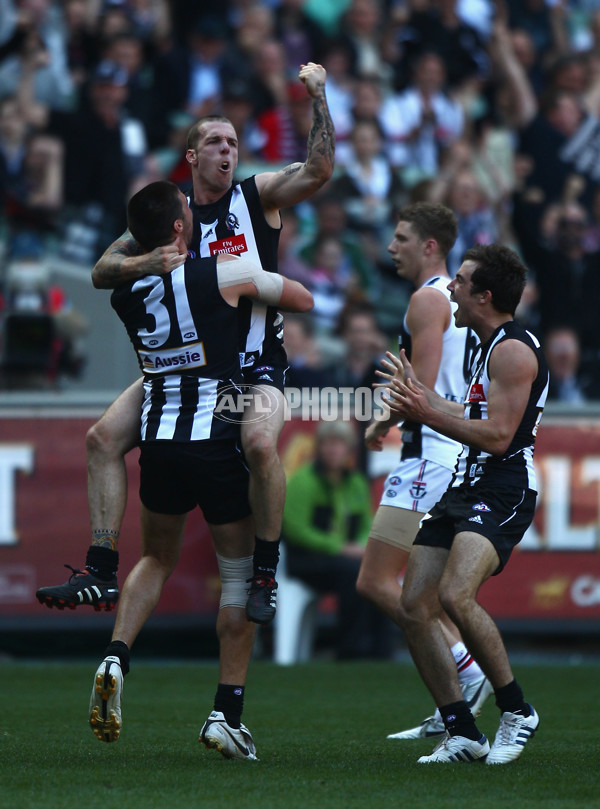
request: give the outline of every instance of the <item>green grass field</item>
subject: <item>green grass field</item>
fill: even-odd
[[[244,719],[254,735],[260,762],[229,761],[197,744],[198,731],[211,708],[218,672],[215,664],[136,664],[125,682],[122,738],[110,745],[97,741],[87,723],[87,707],[96,661],[86,664],[2,664],[3,702],[0,726],[0,807],[11,809],[189,809],[197,806],[218,809],[346,809],[402,807],[465,807],[469,809],[574,808],[600,806],[599,780],[600,756],[598,666],[516,665],[516,674],[541,716],[540,729],[517,762],[507,766],[463,765],[417,765],[417,757],[432,750],[432,741],[388,742],[385,734],[417,723],[430,712],[431,702],[411,665],[386,663],[333,664],[319,662],[283,669],[264,662],[253,663],[247,689]],[[479,721],[480,729],[493,738],[500,715],[490,698]]]

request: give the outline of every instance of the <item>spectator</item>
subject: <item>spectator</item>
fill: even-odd
[[[392,165],[402,168],[405,181],[411,185],[426,177],[433,177],[438,170],[440,151],[463,134],[464,116],[461,106],[445,95],[446,71],[444,63],[436,53],[426,52],[421,55],[414,65],[413,81],[405,91],[388,99],[383,105],[381,116],[385,137],[391,141],[389,154]]]
[[[316,55],[320,49],[320,44],[323,37],[321,30],[305,13],[304,8],[305,0],[281,0],[275,11],[275,35],[284,47],[288,69],[292,73],[296,72],[300,64],[306,64],[310,61],[318,62]],[[331,112],[331,75],[328,69],[327,82],[328,103]]]
[[[402,57],[396,68],[396,85],[404,88],[412,64],[427,52],[436,52],[448,70],[447,80],[450,87],[455,88],[472,78],[486,78],[489,73],[489,58],[480,33],[459,16],[457,0],[439,0],[421,7],[414,8],[403,25],[399,29],[397,35],[401,43]]]
[[[147,44],[160,48],[171,34],[172,24],[170,12],[170,6],[166,0],[128,0],[134,33],[138,36]]]
[[[382,5],[380,0],[351,0],[350,4],[342,19],[341,31],[352,51],[351,66],[351,74],[358,78],[377,78],[386,82],[391,81],[392,71],[391,67],[382,57],[384,50],[382,46],[385,28]]]
[[[107,245],[126,229],[125,207],[131,188],[145,174],[147,146],[143,127],[139,121],[128,116],[125,106],[127,98],[127,74],[112,62],[103,62],[98,67],[87,90],[85,102],[75,113],[52,113],[49,117],[49,131],[62,139],[65,144],[65,202],[74,207],[70,215],[76,219],[85,218],[87,208],[94,207],[98,240],[85,260],[93,262]]]
[[[352,109],[356,95],[356,83],[350,74],[351,56],[351,48],[342,37],[325,39],[321,44],[321,48],[316,60],[327,70],[327,92],[328,104],[336,132],[336,162],[340,163],[339,147],[347,138],[352,126]]]
[[[283,523],[283,536],[286,542],[288,572],[323,594],[335,593],[338,598],[336,644],[337,660],[368,658],[389,658],[391,651],[390,623],[379,611],[358,596],[356,582],[372,516],[371,495],[366,477],[355,469],[353,458],[356,442],[356,435],[350,422],[323,422],[318,425],[314,461],[300,468],[288,481]]]
[[[487,245],[496,241],[498,233],[497,226],[497,219],[492,208],[489,204],[475,175],[470,168],[463,168],[457,170],[451,177],[445,202],[455,213],[458,225],[458,237],[448,256],[447,263],[449,274],[454,277],[462,262],[462,258],[467,249],[478,244]]]
[[[166,142],[169,130],[168,125],[168,109],[163,106],[155,90],[155,67],[146,60],[143,41],[139,35],[129,32],[122,32],[114,36],[107,42],[102,55],[103,60],[113,63],[126,72],[128,92],[126,106],[128,114],[143,124],[149,148],[153,150]]]
[[[65,41],[59,24],[58,9],[48,0],[0,0],[0,84],[3,94],[17,93],[26,67],[33,70],[33,96],[36,101],[54,109],[67,109],[72,105],[74,88],[68,68]]]
[[[580,204],[573,202],[552,209],[524,204],[522,200],[517,199],[514,215],[515,231],[519,237],[525,259],[534,273],[539,294],[539,307],[542,338],[547,335],[556,324],[567,325],[576,332],[580,341],[582,356],[582,369],[597,376],[597,363],[600,356],[600,339],[597,326],[597,314],[600,309],[600,253],[586,253],[584,243],[587,221],[586,211]]]
[[[550,4],[536,0],[508,0],[509,20],[508,24],[511,29],[521,29],[527,32],[532,39],[538,52],[548,54],[555,48]]]
[[[311,318],[306,315],[300,316],[293,314],[286,314],[284,322],[284,343],[289,366],[286,376],[286,388],[305,388],[322,387],[328,382],[318,344],[315,335],[314,325]]]
[[[28,133],[27,125],[16,98],[8,96],[0,100],[0,211],[7,220],[10,252],[10,243],[19,232],[27,231],[32,239],[41,245],[45,236],[57,226],[57,218],[63,202],[63,146],[60,140],[41,133]]]
[[[314,296],[314,307],[312,312],[317,330],[321,334],[326,336],[332,334],[339,315],[345,303],[348,289],[356,285],[356,279],[352,276],[350,267],[344,257],[343,247],[340,241],[332,236],[321,236],[314,246],[314,263],[310,269],[306,284]]]
[[[222,114],[230,120],[239,136],[238,146],[239,164],[256,162],[260,159],[267,142],[267,135],[259,126],[255,115],[251,84],[247,79],[241,76],[232,76],[225,80],[222,86],[222,99],[221,106]]]
[[[306,154],[306,143],[311,124],[312,109],[310,97],[303,85],[288,78],[285,52],[282,45],[273,39],[264,43],[253,59],[255,108],[257,109],[257,123],[265,135],[266,141],[261,153],[263,160],[284,165],[290,163],[304,161]]]
[[[369,121],[378,124],[383,132],[387,132],[387,123],[384,117],[388,108],[383,106],[383,97],[380,84],[376,79],[362,78],[354,82],[352,93],[353,98],[348,114],[341,118],[341,126],[338,132],[339,119],[336,123],[336,165],[345,167],[351,164],[353,159],[353,153],[351,137],[354,126],[359,122]],[[389,147],[388,139],[386,134],[385,146],[387,151]]]
[[[380,367],[379,361],[387,346],[385,339],[379,328],[373,307],[368,303],[350,300],[340,314],[337,331],[344,345],[344,356],[327,369],[328,383],[339,389],[343,387],[369,387],[374,379],[374,370]]]
[[[226,24],[216,14],[189,22],[183,41],[169,40],[168,47],[161,48],[155,62],[155,90],[158,109],[167,113],[184,112],[193,120],[214,112],[220,101],[224,76],[234,76],[238,72],[231,69],[228,59],[230,48]]]
[[[90,76],[98,60],[98,38],[93,29],[93,21],[90,17],[89,4],[84,0],[65,0],[63,7],[63,20],[67,63],[70,74],[71,80],[78,96],[82,88]]]
[[[544,341],[544,351],[550,375],[548,398],[550,400],[572,404],[583,404],[586,399],[583,386],[579,378],[580,368],[580,347],[578,335],[572,328],[558,326],[549,330]]]
[[[311,274],[312,255],[307,262],[300,255],[300,249],[302,242],[300,235],[300,227],[298,214],[295,208],[282,209],[280,213],[282,225],[278,248],[278,262],[280,274],[306,285],[310,282]]]
[[[322,239],[326,237],[333,237],[341,244],[345,261],[350,268],[353,276],[357,279],[359,287],[369,296],[376,293],[377,288],[377,270],[366,249],[364,237],[360,236],[353,228],[349,227],[348,216],[341,196],[335,192],[335,183],[329,189],[314,198],[314,207],[316,211],[316,232],[313,238],[299,249],[299,256],[304,263],[310,265],[315,262],[315,246]]]
[[[387,228],[391,225],[394,206],[399,206],[403,191],[402,182],[384,153],[382,132],[376,121],[363,120],[356,123],[351,133],[352,155],[340,177],[334,181],[332,190],[343,198],[350,227],[357,230],[370,230],[378,240],[382,238]]]

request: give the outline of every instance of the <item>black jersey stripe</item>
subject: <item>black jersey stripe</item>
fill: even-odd
[[[166,400],[166,395],[164,390],[165,382],[164,376],[151,380],[151,404],[148,414],[146,430],[143,437],[146,441],[151,440],[155,440],[160,426],[162,413]]]
[[[180,388],[181,398],[180,411],[176,420],[173,435],[173,441],[186,442],[191,439],[194,422],[198,415],[197,411],[198,409],[199,395],[197,378],[182,376]]]

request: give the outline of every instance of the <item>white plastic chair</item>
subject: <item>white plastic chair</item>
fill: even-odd
[[[277,596],[277,608],[273,630],[273,650],[274,662],[280,665],[290,665],[300,662],[306,662],[311,658],[316,626],[316,610],[319,598],[318,593],[303,582],[288,575],[285,545],[281,542],[277,578],[278,583]]]

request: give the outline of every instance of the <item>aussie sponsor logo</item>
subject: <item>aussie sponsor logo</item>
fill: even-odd
[[[144,372],[148,374],[160,374],[170,369],[177,370],[183,370],[200,368],[206,365],[206,360],[204,348],[202,341],[197,343],[187,345],[184,349],[180,348],[174,349],[165,349],[154,351],[139,350],[138,353],[141,360]]]
[[[248,249],[244,233],[230,237],[218,240],[209,244],[210,256],[224,253],[235,254],[246,252]]]
[[[392,498],[396,497],[398,493],[394,490],[392,489],[388,489],[386,492],[386,497]]]
[[[491,508],[484,503],[480,502],[472,506],[472,509],[476,511],[483,512],[490,512]]]

